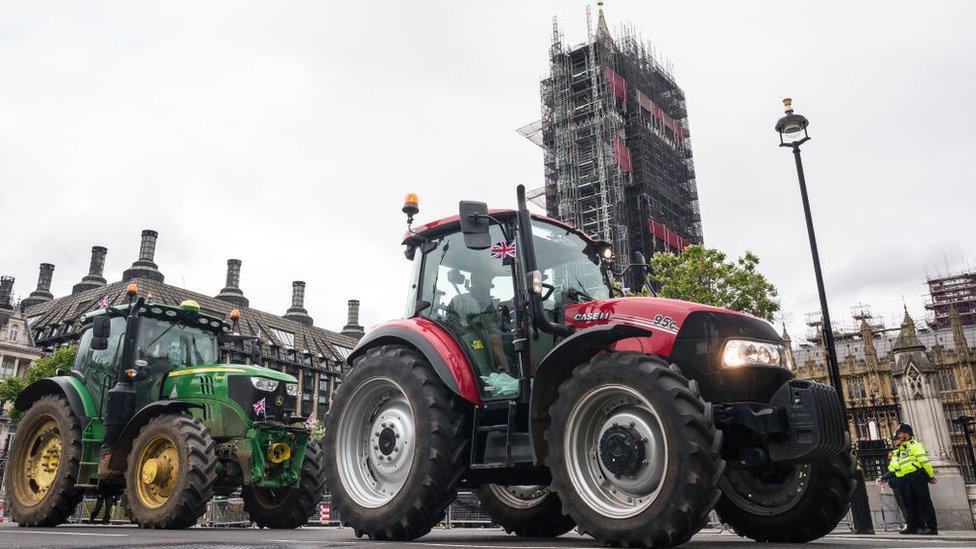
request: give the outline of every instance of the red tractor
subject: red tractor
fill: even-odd
[[[518,210],[488,210],[484,203],[460,202],[460,215],[425,224],[405,236],[406,258],[413,262],[406,318],[374,327],[349,357],[352,368],[337,392],[326,418],[326,472],[328,488],[343,523],[376,540],[411,540],[422,536],[438,523],[460,487],[475,488],[495,523],[520,536],[558,536],[576,527],[600,541],[628,546],[668,546],[684,543],[704,525],[712,508],[741,535],[761,541],[806,542],[828,534],[847,512],[855,481],[845,419],[832,387],[792,378],[787,349],[771,325],[752,316],[704,305],[667,299],[614,297],[611,246],[561,222],[528,212],[522,186],[518,188]],[[403,208],[410,222],[419,209],[412,194]]]

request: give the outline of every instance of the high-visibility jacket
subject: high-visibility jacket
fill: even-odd
[[[898,446],[893,452],[892,459],[889,465],[889,471],[891,471],[899,478],[903,477],[918,470],[924,469],[927,474],[930,478],[934,478],[934,471],[923,445],[914,439],[909,439]]]

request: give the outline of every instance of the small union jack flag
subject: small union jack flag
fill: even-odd
[[[266,415],[266,398],[262,398],[261,400],[257,402],[253,405],[254,413],[257,415]]]
[[[108,300],[107,295],[106,295],[102,297],[98,303],[98,307],[102,309],[103,309],[107,308],[109,304]]]
[[[498,259],[515,258],[516,254],[516,245],[514,241],[509,242],[500,242],[496,243],[490,247],[489,251],[491,255],[492,259]]]
[[[317,422],[316,418],[315,418],[314,414],[311,414],[304,423],[306,427],[310,429],[316,426]]]

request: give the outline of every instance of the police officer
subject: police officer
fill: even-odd
[[[905,525],[901,530],[908,530],[907,521],[908,513],[903,496],[902,486],[905,481],[896,476],[895,471],[899,468],[897,458],[894,451],[901,442],[898,435],[891,436],[892,451],[888,451],[888,471],[881,475],[878,480],[882,483],[886,483],[891,487],[893,495]]]
[[[913,438],[911,425],[901,424],[896,432],[899,442],[894,451],[892,460],[889,464],[889,469],[900,482],[900,488],[907,511],[907,527],[899,533],[910,534],[937,535],[937,522],[936,515],[929,491],[929,484],[937,483],[932,465],[922,444]]]

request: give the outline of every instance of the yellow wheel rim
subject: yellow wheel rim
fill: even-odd
[[[140,501],[146,508],[158,508],[167,502],[175,490],[179,475],[180,459],[176,444],[165,436],[157,436],[150,440],[141,453],[138,460],[136,473],[137,493]]]
[[[48,415],[37,417],[24,433],[23,444],[19,444],[15,458],[18,469],[15,473],[14,491],[18,500],[25,506],[35,506],[44,499],[57,478],[62,454],[62,444],[60,431],[54,418]]]

